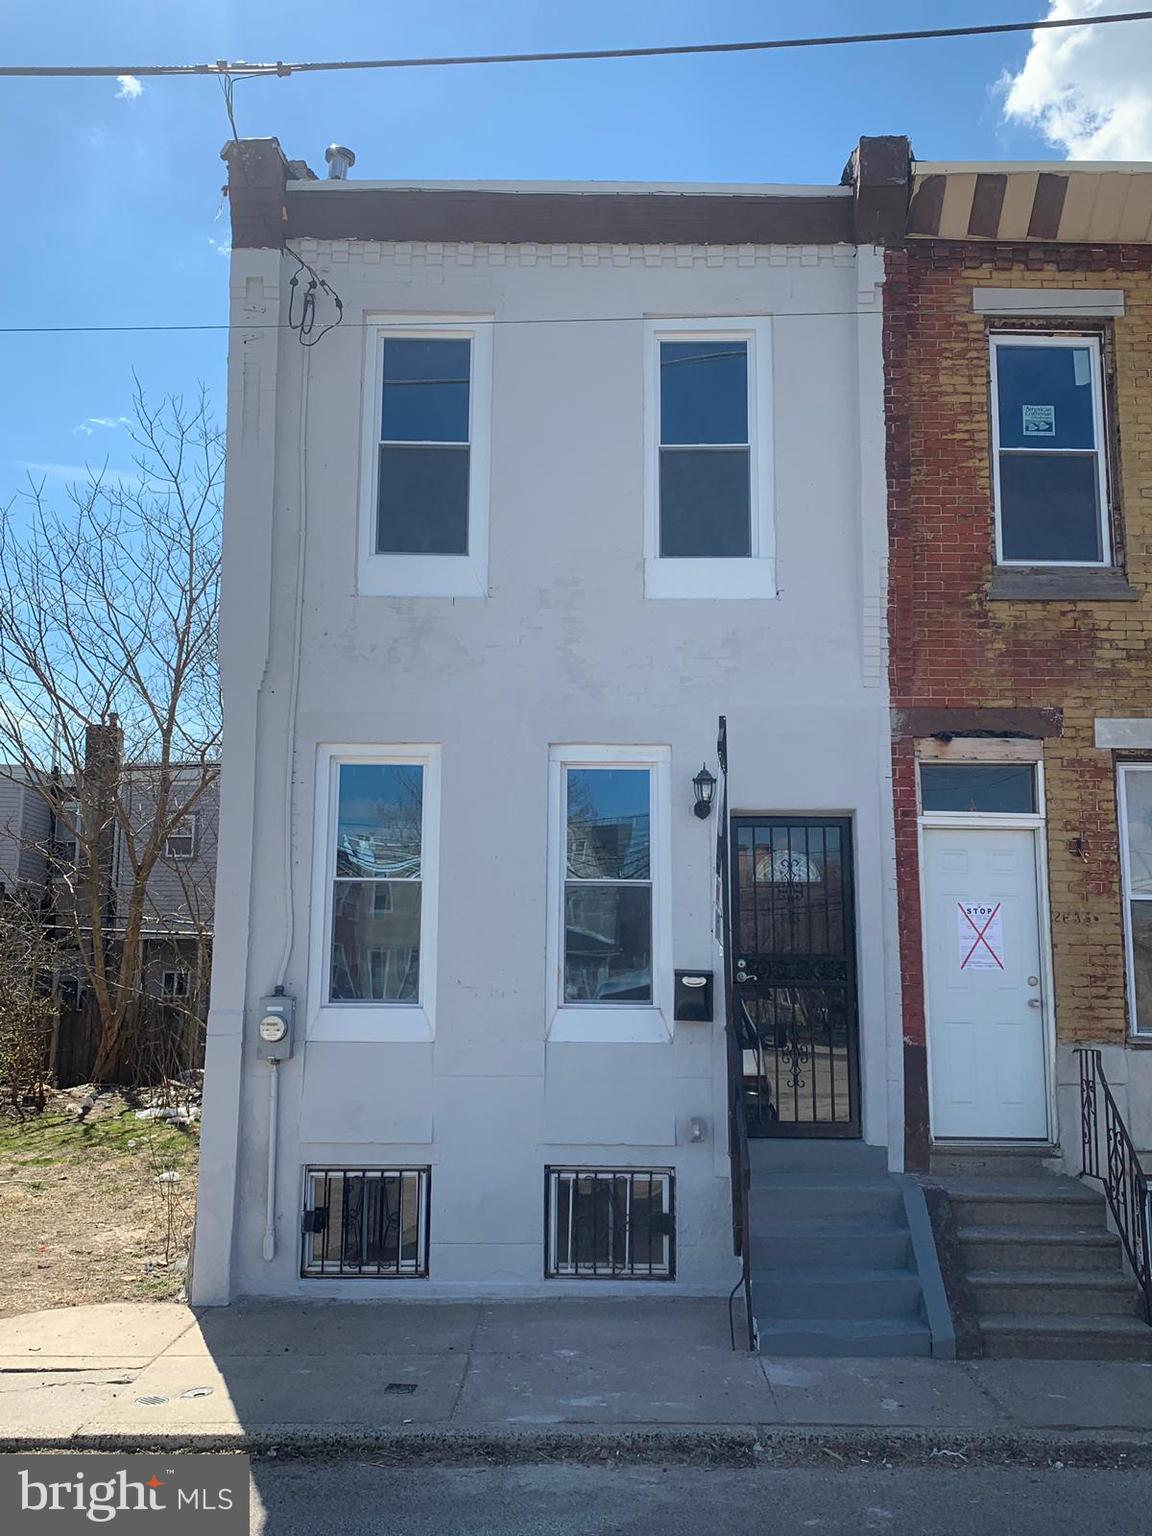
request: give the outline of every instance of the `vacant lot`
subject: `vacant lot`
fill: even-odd
[[[197,1128],[141,1118],[116,1094],[100,1093],[82,1120],[77,1114],[81,1092],[54,1096],[43,1114],[0,1118],[0,1316],[46,1308],[118,1300],[171,1300],[182,1290],[195,1201]]]

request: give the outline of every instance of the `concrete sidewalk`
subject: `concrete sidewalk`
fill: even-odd
[[[242,1304],[198,1313],[174,1304],[116,1304],[28,1314],[0,1321],[0,1448],[238,1448],[336,1452],[372,1446],[391,1459],[566,1459],[586,1449],[638,1459],[734,1458],[810,1441],[831,1455],[836,1445],[888,1457],[912,1446],[930,1455],[981,1453],[998,1446],[1046,1458],[1078,1448],[1152,1461],[1152,1365],[1139,1363],[889,1360],[777,1360],[731,1351],[724,1303],[643,1298],[487,1304],[372,1303]]]

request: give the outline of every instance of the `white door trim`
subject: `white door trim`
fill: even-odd
[[[1038,815],[1012,815],[973,813],[921,813],[918,817],[917,839],[922,985],[929,1109],[929,1131],[930,1139],[935,1111],[933,1100],[931,1057],[931,1032],[926,910],[924,833],[935,828],[962,830],[1027,830],[1032,832],[1035,860],[1038,935],[1042,986],[1046,1116],[1049,1140],[1054,1141],[1058,1134],[1055,1070],[1056,1052],[1055,1013],[1047,850],[1045,831],[1043,764],[1035,763]]]

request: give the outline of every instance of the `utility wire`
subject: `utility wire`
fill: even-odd
[[[1136,12],[943,28],[699,44],[525,53],[356,60],[253,63],[223,60],[188,65],[0,66],[0,77],[45,78],[88,78],[130,75],[137,77],[226,75],[241,72],[250,77],[338,71],[418,68],[525,63],[568,62],[751,52],[988,36],[1059,29],[1071,29],[1152,20],[1152,9]]]
[[[274,323],[269,322],[120,325],[0,326],[0,335],[214,332],[276,330],[300,331],[300,321]],[[599,316],[476,317],[476,324],[500,327],[540,325],[634,324],[656,319],[672,328],[680,320],[715,320],[722,328],[727,318],[713,312],[683,313],[668,317],[634,314]],[[882,307],[873,308],[821,309],[813,311],[779,310],[758,311],[742,309],[736,319],[773,319],[854,317],[882,314]],[[1090,300],[1065,304],[1045,304],[1044,317],[1064,315],[1087,319],[1112,312],[1106,305],[1094,309]],[[953,314],[954,310],[949,306],[917,305],[917,313]],[[343,322],[344,329],[378,328],[380,321]],[[415,328],[425,322],[435,327],[437,317],[412,314],[411,323]],[[1146,308],[1145,303],[1129,295],[1126,306],[1129,311]]]

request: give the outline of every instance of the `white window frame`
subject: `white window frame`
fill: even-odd
[[[437,963],[440,790],[440,746],[433,744],[362,745],[326,744],[318,747],[316,775],[312,918],[309,975],[309,1038],[332,1041],[420,1041],[434,1039]],[[339,768],[342,763],[417,766],[423,767],[421,841],[421,908],[418,1000],[411,1002],[371,1000],[329,1000],[332,909],[338,797]]]
[[[1139,762],[1123,762],[1117,765],[1118,836],[1122,877],[1123,922],[1129,1033],[1132,1038],[1145,1039],[1152,1037],[1152,1028],[1139,1028],[1135,983],[1134,945],[1131,918],[1131,901],[1152,901],[1152,895],[1134,894],[1132,890],[1131,867],[1128,832],[1127,781],[1129,774],[1152,773],[1152,761]]]
[[[191,974],[187,968],[164,969],[161,974],[161,995],[175,999],[186,998],[191,994]],[[184,991],[179,991],[173,986],[169,986],[169,977],[174,979],[182,976],[184,980]]]
[[[190,811],[184,815],[173,829],[165,837],[165,856],[166,860],[187,861],[195,858],[198,844],[198,812]],[[185,853],[173,850],[173,839],[185,839],[189,839],[189,851]]]
[[[1103,378],[1100,337],[1090,333],[1064,332],[1040,334],[995,330],[989,333],[989,358],[992,448],[992,475],[995,515],[995,549],[997,565],[1009,568],[1111,568],[1114,564],[1111,534],[1111,510],[1109,497],[1108,442],[1105,432]],[[1096,447],[1098,494],[1102,558],[1097,561],[1061,561],[1030,559],[1005,560],[1003,551],[1000,474],[1001,453],[999,416],[998,349],[1011,346],[1059,348],[1081,347],[1089,349],[1093,396],[1093,419]],[[1083,456],[1083,450],[1042,449],[1045,453]]]
[[[662,1263],[653,1265],[650,1271],[645,1267],[632,1268],[630,1262],[619,1268],[612,1267],[611,1256],[613,1232],[610,1225],[605,1235],[608,1242],[609,1262],[601,1266],[594,1261],[581,1263],[571,1258],[574,1239],[572,1220],[574,1202],[569,1192],[569,1225],[567,1235],[568,1260],[562,1265],[558,1258],[560,1243],[559,1213],[561,1185],[574,1185],[580,1176],[601,1175],[611,1178],[639,1174],[660,1183],[663,1217],[675,1219],[675,1170],[671,1168],[642,1168],[576,1167],[550,1165],[546,1168],[548,1217],[545,1274],[547,1279],[593,1279],[649,1281],[675,1279],[675,1226],[663,1233],[664,1255]],[[626,1214],[627,1252],[631,1256],[632,1191],[629,1187],[629,1209]]]
[[[488,593],[488,563],[491,433],[492,319],[464,316],[368,315],[366,319],[358,549],[358,594],[372,596],[486,597]],[[468,339],[470,343],[468,554],[456,555],[377,553],[376,548],[378,483],[384,344],[389,338]]]
[[[316,1256],[317,1234],[304,1233],[301,1254],[301,1277],[305,1279],[352,1280],[365,1279],[383,1281],[427,1278],[429,1271],[430,1186],[432,1169],[427,1165],[396,1167],[360,1167],[344,1168],[308,1164],[303,1170],[303,1212],[307,1214],[315,1210],[313,1179],[325,1175],[337,1176],[346,1183],[349,1178],[397,1179],[402,1186],[408,1180],[415,1180],[417,1208],[417,1257],[415,1261],[399,1261],[395,1271],[381,1270],[373,1266],[344,1266],[339,1259],[330,1262],[328,1268]]]
[[[645,596],[650,599],[773,599],[777,598],[774,500],[771,321],[767,319],[716,317],[703,320],[652,319],[645,322],[645,545],[644,550]],[[660,553],[660,445],[661,432],[660,345],[664,341],[734,340],[748,343],[748,423],[750,462],[751,553],[746,557],[663,557]]]
[[[671,926],[670,748],[666,746],[620,746],[557,744],[550,748],[549,777],[549,868],[547,914],[548,1037],[552,1040],[609,1043],[666,1042],[673,1034],[673,983]],[[567,870],[566,771],[570,767],[614,769],[624,767],[648,769],[650,777],[650,881],[652,893],[652,1002],[647,1004],[589,1002],[573,1003],[564,1001],[564,890]]]

